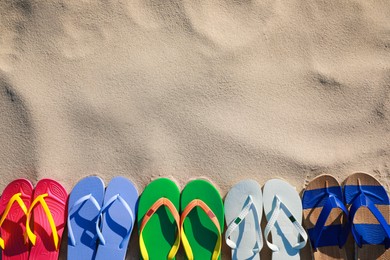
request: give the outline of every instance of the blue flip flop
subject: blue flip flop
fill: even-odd
[[[69,196],[68,209],[68,218],[67,222],[68,228],[68,244],[67,259],[77,260],[78,259],[93,259],[96,252],[96,224],[99,218],[104,196],[104,183],[98,176],[89,176],[79,181],[73,189]]]
[[[369,174],[359,172],[351,175],[346,180],[344,188],[345,202],[349,208],[349,221],[352,233],[357,246],[357,256],[360,259],[388,259],[390,256],[390,250],[385,250],[390,247],[390,229],[389,225],[390,215],[390,201],[386,191],[379,181]]]
[[[347,240],[349,232],[349,226],[347,222],[348,218],[348,211],[344,204],[342,189],[338,181],[332,175],[324,174],[313,179],[307,186],[303,194],[302,198],[304,221],[304,225],[308,232],[314,257],[314,259],[325,259],[330,257],[336,259],[345,259],[347,258],[344,246]]]
[[[104,202],[101,211],[101,220],[100,227],[97,226],[97,234],[99,238],[99,243],[95,259],[100,260],[120,260],[125,259],[128,243],[133,229],[136,216],[136,211],[139,197],[138,192],[134,184],[126,178],[122,177],[115,177],[110,182],[107,187],[104,198]]]

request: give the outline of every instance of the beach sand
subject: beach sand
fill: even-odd
[[[0,162],[0,190],[15,178],[29,178],[34,184],[41,178],[49,177],[61,182],[69,192],[79,179],[96,173],[107,182],[116,175],[126,176],[136,184],[140,193],[151,180],[160,177],[173,178],[182,189],[190,179],[204,178],[213,182],[224,197],[231,186],[243,179],[250,178],[258,181],[261,186],[270,178],[283,178],[301,191],[312,178],[323,173],[333,174],[341,183],[353,171],[365,171],[377,177],[388,190],[390,181],[390,7],[388,0],[299,1],[197,0],[147,0],[109,1],[73,0],[61,1],[8,0],[0,2]],[[137,236],[134,231],[127,258],[134,259],[138,254]],[[230,250],[224,245],[223,259],[230,259]],[[265,245],[262,256],[270,255]],[[61,257],[66,258],[64,245]]]

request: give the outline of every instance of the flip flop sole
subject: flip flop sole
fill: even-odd
[[[26,216],[19,204],[15,202],[11,207],[9,212],[0,228],[0,233],[5,245],[5,249],[2,252],[2,260],[24,260],[28,259],[29,253],[29,245],[25,243],[24,238]],[[0,216],[2,216],[6,208],[8,203],[13,196],[18,193],[21,193],[21,198],[28,209],[30,207],[31,199],[33,192],[33,186],[29,180],[25,179],[17,179],[8,184],[2,194],[0,201]]]
[[[253,202],[257,209],[258,220],[252,212],[251,212],[242,221],[231,235],[230,239],[236,243],[236,248],[232,250],[232,259],[251,259],[255,260],[260,258],[260,254],[253,254],[253,249],[257,246],[257,237],[256,222],[261,223],[263,202],[261,188],[257,182],[253,180],[243,180],[232,187],[225,197],[224,209],[226,222],[228,226],[234,221],[248,202],[249,195],[251,195]],[[255,210],[252,207],[250,211]]]
[[[145,246],[149,255],[149,259],[159,260],[165,260],[175,241],[178,230],[177,231],[175,220],[172,214],[167,207],[160,207],[149,220],[143,231],[143,235]],[[176,208],[179,212],[180,200],[180,193],[179,189],[175,183],[169,179],[164,178],[160,178],[153,181],[147,185],[140,197],[138,211],[138,228],[140,228],[144,217],[155,202],[161,198],[167,198]]]
[[[275,206],[275,196],[278,196],[281,201],[288,207],[297,222],[302,224],[302,207],[301,200],[295,188],[283,180],[273,179],[266,182],[263,189],[263,206],[266,218],[269,221]],[[296,245],[299,241],[299,232],[294,227],[290,219],[282,211],[275,224],[275,227],[271,229],[272,242],[281,250],[272,253],[272,260],[281,259],[300,259],[299,250],[295,249],[290,245]]]
[[[56,250],[53,240],[53,234],[47,217],[41,204],[37,204],[33,210],[33,223],[32,227],[33,231],[36,236],[36,245],[31,247],[29,259],[40,260],[51,260],[58,259],[59,249]],[[49,179],[42,179],[37,184],[34,190],[33,200],[38,196],[44,194],[49,194],[44,199],[50,211],[56,226],[60,246],[62,236],[66,222],[65,212],[66,212],[67,193],[64,187],[56,181]]]
[[[310,236],[310,229],[314,228],[323,208],[324,200],[322,196],[318,201],[312,201],[312,199],[315,195],[322,194],[326,192],[325,188],[328,187],[329,191],[336,195],[339,200],[343,201],[342,189],[338,181],[331,175],[324,174],[313,179],[307,186],[302,196],[304,221],[304,227],[308,230]],[[345,216],[342,210],[338,208],[333,208],[325,224],[325,229],[322,235],[327,242],[335,241],[333,238],[338,236],[340,231],[341,227],[346,221]],[[341,259],[347,259],[345,248],[341,248],[337,245],[332,246],[319,246],[316,251],[312,251],[314,259],[322,260]],[[313,204],[317,205],[314,207],[310,208]]]
[[[203,210],[196,206],[188,215],[184,222],[184,231],[187,238],[195,259],[200,259],[204,260],[211,259],[218,236],[218,231],[214,224],[210,219],[210,218]],[[216,217],[220,226],[221,232],[224,230],[224,212],[222,200],[220,194],[212,184],[204,180],[194,180],[189,182],[183,190],[181,196],[181,211],[183,211],[188,204],[195,199],[203,201],[213,212]],[[221,255],[217,258],[220,259]]]
[[[96,235],[96,221],[98,221],[100,211],[90,199],[72,209],[71,208],[77,201],[85,196],[91,195],[96,201],[100,207],[102,207],[105,189],[103,180],[96,176],[89,176],[79,181],[74,187],[69,196],[68,207],[68,215],[70,215],[70,222],[68,222],[68,229],[71,225],[73,231],[73,235],[75,239],[75,245],[72,245],[68,231],[68,244],[67,259],[72,260],[76,260],[93,259],[96,253],[97,246],[95,241],[93,241]]]
[[[380,226],[377,220],[367,208],[363,207],[356,212],[354,219],[355,228],[359,234],[361,234],[365,240],[373,244],[364,244],[360,249],[355,245],[355,252],[358,259],[390,259],[390,250],[386,250],[382,244],[374,245],[374,244],[381,243],[385,234],[383,230]],[[360,172],[358,172],[351,175],[346,179],[344,189],[346,203],[348,207],[353,203],[354,195],[358,189],[358,184],[362,185],[363,188],[375,192],[375,195],[380,197],[380,200],[376,200],[371,198],[376,206],[389,224],[390,220],[390,203],[389,198],[385,189],[376,178],[369,174]],[[366,233],[367,237],[364,237]]]
[[[127,247],[130,237],[129,235],[125,240],[129,230],[131,232],[134,226],[136,215],[138,200],[138,192],[134,184],[127,178],[118,176],[118,177],[113,178],[107,186],[104,198],[103,207],[113,198],[119,196],[128,204],[129,208],[133,215],[133,219],[131,219],[131,215],[127,211],[125,206],[118,199],[112,202],[105,212],[102,213],[101,231],[105,240],[105,244],[99,243],[95,259],[97,260],[118,259],[124,259],[126,255]]]

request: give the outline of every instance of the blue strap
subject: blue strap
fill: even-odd
[[[320,244],[321,238],[323,238],[323,232],[325,229],[325,224],[330,214],[333,209],[338,208],[342,210],[346,216],[348,216],[348,212],[342,201],[341,201],[333,194],[327,192],[328,197],[326,199],[320,214],[316,223],[315,227],[310,230],[310,238],[313,249],[316,250],[320,246],[325,246]],[[337,230],[339,231],[337,239],[337,245],[341,248],[346,242],[348,236],[349,226],[346,223],[343,227],[337,226]],[[330,244],[328,245],[334,245],[334,240],[327,240]]]
[[[385,236],[383,243],[387,250],[390,246],[390,229],[388,224],[384,217],[375,205],[370,199],[369,197],[364,194],[367,193],[360,188],[360,195],[355,198],[350,208],[350,222],[352,233],[354,237],[356,243],[360,248],[366,242],[363,238],[363,236],[357,232],[354,226],[353,221],[355,215],[358,209],[363,206],[369,209],[374,216],[378,221],[380,225],[385,232]]]
[[[90,200],[99,212],[101,210],[101,208],[95,197],[93,197],[91,193],[80,198],[72,205],[68,211],[68,217],[67,221],[68,223],[68,237],[70,240],[70,245],[74,246],[77,244],[76,243],[72,227],[71,222],[71,217],[73,217],[81,208],[80,206],[75,212],[71,214],[74,208],[80,205],[89,200]],[[98,223],[97,219],[96,222],[97,223]]]
[[[318,207],[323,207],[327,200],[328,194],[332,194],[336,197],[341,199],[343,198],[342,191],[340,187],[341,186],[331,186],[333,187],[328,187],[317,189],[309,190],[305,190],[304,194],[305,198],[302,202],[303,209],[310,209]]]
[[[389,203],[388,199],[383,199],[388,197],[386,190],[381,186],[363,185],[347,185],[344,187],[345,193],[345,200],[346,204],[352,204],[355,199],[362,193],[364,192],[365,195],[370,197],[370,200],[376,205],[388,205]]]
[[[116,201],[118,200],[124,207],[130,216],[130,221],[129,221],[131,225],[122,241],[119,246],[119,248],[123,248],[124,244],[128,241],[128,239],[130,236],[133,229],[134,217],[133,211],[131,209],[127,202],[118,194],[116,194],[110,198],[102,208],[100,212],[100,216],[102,216],[104,212],[108,210],[111,205]],[[105,245],[105,240],[103,235],[99,228],[99,224],[97,221],[96,226],[96,231],[100,241],[102,245]]]

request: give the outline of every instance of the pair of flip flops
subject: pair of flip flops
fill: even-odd
[[[106,189],[102,179],[96,176],[90,176],[79,181],[70,193],[68,206],[68,258],[73,260],[78,259],[86,260],[91,259],[108,259],[115,260],[124,259],[126,254],[129,240],[134,226],[136,210],[138,198],[138,192],[134,184],[126,178],[122,177],[116,177],[112,179]]]
[[[309,234],[314,257],[316,259],[347,259],[346,251],[344,246],[347,240],[349,233],[351,232],[356,244],[355,249],[355,258],[360,259],[389,259],[390,252],[385,250],[390,246],[390,230],[389,226],[390,214],[389,198],[385,189],[374,177],[368,174],[359,172],[351,175],[346,180],[344,186],[344,193],[338,181],[332,175],[321,175],[311,181],[307,187],[303,194],[304,222]]]
[[[154,260],[161,259],[174,259],[181,243],[188,259],[209,259],[216,260],[221,258],[221,236],[224,226],[223,203],[220,195],[213,185],[204,180],[194,180],[188,183],[181,193],[176,184],[171,180],[164,178],[153,180],[145,189],[139,199],[138,216],[139,240],[141,256],[144,260],[150,259]]]
[[[260,259],[259,253],[263,245],[262,234],[260,225],[261,221],[263,208],[268,222],[265,228],[265,236],[268,247],[272,250],[272,259],[300,259],[299,251],[305,246],[307,239],[307,234],[301,225],[302,217],[302,207],[300,198],[294,187],[282,180],[276,179],[272,179],[265,183],[263,191],[257,182],[253,180],[245,180],[240,182],[233,186],[226,196],[224,205],[226,222],[228,226],[225,235],[226,242],[231,249],[232,257],[233,260],[242,259]],[[272,242],[268,241],[269,233],[272,237]]]
[[[65,212],[67,197],[67,192],[60,183],[50,179],[41,179],[34,188],[31,182],[26,179],[18,179],[11,182],[4,190],[0,202],[0,211],[1,215],[0,224],[0,245],[2,249],[2,260],[9,260],[38,259],[58,259],[59,249],[63,232],[65,227]],[[28,240],[32,244],[31,249]]]

